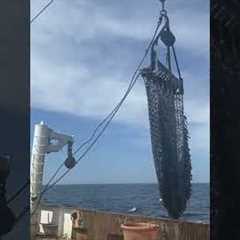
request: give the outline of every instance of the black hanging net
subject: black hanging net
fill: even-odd
[[[151,66],[147,67],[142,70],[142,75],[145,84],[148,102],[149,118],[151,135],[152,149],[157,177],[158,179],[160,195],[162,201],[170,216],[174,218],[179,218],[183,213],[186,208],[187,201],[189,200],[191,193],[191,165],[190,152],[188,144],[188,136],[187,121],[184,114],[183,101],[183,82],[178,65],[174,47],[175,37],[170,31],[168,18],[165,14],[166,22],[164,26],[155,40],[152,47],[151,62]],[[166,58],[168,67],[164,66],[157,57],[157,52],[155,49],[158,44],[159,37],[166,46],[167,54]],[[172,50],[177,69],[179,74],[178,78],[172,73],[171,58],[171,50]]]

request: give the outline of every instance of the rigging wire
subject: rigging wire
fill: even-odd
[[[47,11],[47,9],[54,1],[55,0],[51,0],[36,14],[30,21],[30,23],[33,23],[46,9]]]
[[[47,187],[52,181],[61,169],[64,165],[64,163],[63,161],[52,176],[47,183],[45,187]],[[62,150],[61,151],[64,155],[64,151]]]
[[[111,117],[107,122],[103,128],[97,136],[84,152],[79,158],[76,163],[76,166],[80,161],[80,160],[84,158],[94,145],[97,141],[102,135],[105,130],[108,126],[115,115],[118,111],[120,107],[130,92],[137,80],[140,75],[140,73],[139,73],[131,84],[124,96],[118,105],[116,110]],[[43,191],[41,193],[39,199],[38,197],[38,202],[34,210],[31,215],[32,216],[35,214],[38,207],[42,198],[43,194],[52,188],[60,181],[69,173],[71,169],[67,169],[57,180],[55,180],[51,186],[45,187]]]
[[[108,126],[112,120],[114,116],[115,116],[123,102],[126,98],[130,92],[130,91],[133,87],[137,80],[140,75],[139,73],[134,80],[134,81],[131,86],[131,87],[125,96],[123,100],[111,117],[107,122],[103,129],[101,131],[98,135],[88,147],[84,152],[79,158],[76,163],[76,164],[80,162],[80,161],[91,149],[100,137],[101,137],[105,130]],[[71,169],[67,169],[63,175],[56,180],[50,188],[45,189],[48,190],[58,183]]]
[[[88,140],[81,144],[79,148],[74,152],[75,154],[86,145],[91,142],[91,141],[95,136],[99,128],[105,123],[107,123],[105,125],[97,136],[83,153],[79,158],[76,163],[76,164],[80,162],[81,159],[85,157],[85,156],[91,149],[98,140],[102,135],[116,114],[120,108],[126,98],[132,89],[140,75],[139,71],[144,61],[147,56],[152,45],[155,39],[160,26],[162,21],[162,14],[159,18],[159,20],[153,36],[152,39],[148,45],[148,46],[143,57],[137,67],[132,77],[129,85],[127,90],[124,95],[120,101],[110,113],[99,123]],[[62,180],[71,169],[67,169],[50,187],[48,183],[41,193],[39,199],[38,203],[36,207],[32,213],[32,215],[35,213],[40,203],[40,201],[44,193],[52,188],[60,181]],[[57,174],[63,165],[65,163],[62,163],[54,174],[51,179],[53,179]]]
[[[172,46],[173,53],[176,65],[178,74],[179,75],[179,79],[182,79],[181,73],[178,62],[176,54],[175,48],[176,47]]]
[[[10,203],[17,198],[17,196],[21,194],[26,188],[26,187],[30,185],[30,180],[28,179],[26,183],[21,187],[19,189],[15,194],[8,199],[6,203],[9,204]]]
[[[128,89],[124,95],[124,96],[116,107],[114,112],[106,123],[102,130],[100,132],[97,136],[84,152],[79,158],[76,162],[77,165],[83,157],[84,158],[94,145],[97,141],[102,135],[110,123],[111,121],[118,111],[120,107],[130,92],[136,82],[136,81],[140,75],[139,73],[135,78],[133,82],[132,81]],[[54,187],[59,181],[63,179],[71,169],[67,169],[57,180],[55,180],[51,186],[47,185],[43,190],[40,195],[38,199],[38,202],[33,212],[32,211],[32,215],[34,215],[39,205],[41,200],[44,193]],[[53,179],[57,174],[57,170],[54,175],[51,179]],[[62,163],[59,167],[58,169],[60,169],[60,167],[65,163]],[[85,141],[84,145],[86,143]],[[82,143],[81,147],[83,145]]]
[[[64,163],[63,161],[52,176],[48,181],[46,185],[45,184],[45,188],[49,188],[48,187],[58,173],[64,165]],[[38,199],[37,205],[35,206],[40,206],[39,205],[42,198],[41,194],[40,192],[40,197]],[[32,213],[33,216],[35,212],[35,211],[37,208],[37,207],[36,208]],[[63,152],[64,153],[62,149],[61,152]]]
[[[22,211],[15,219],[15,221],[14,225],[17,225],[20,220],[26,215],[26,212],[27,214],[30,209],[30,207],[28,204]]]
[[[49,180],[45,186],[44,189],[48,188],[49,188],[50,183],[51,183],[61,169],[64,165],[64,161],[57,169],[50,179]],[[34,215],[41,201],[43,195],[43,191],[45,190],[43,190],[40,194],[39,198],[38,198],[36,206],[31,215],[32,216]]]
[[[162,17],[160,17],[158,23],[151,41],[150,42],[147,48],[143,57],[137,67],[131,79],[129,86],[124,95],[120,101],[110,113],[98,124],[90,138],[82,144],[80,146],[74,153],[75,154],[84,146],[92,140],[96,134],[99,128],[107,121],[107,122],[104,128],[103,127],[103,131],[100,132],[100,137],[102,133],[101,132],[103,132],[109,124],[119,109],[126,98],[133,87],[140,74],[136,75],[139,71],[145,59],[148,54],[153,42],[154,42],[157,33],[162,21]],[[82,158],[82,154],[81,156],[76,163],[80,162],[78,161]],[[94,139],[94,143],[96,142]]]
[[[153,37],[146,50],[145,54],[140,62],[137,67],[133,75],[129,85],[128,90],[130,87],[132,82],[133,82],[136,75],[144,61],[151,47],[153,42],[154,42],[156,35],[162,21],[162,20],[161,16],[159,20],[153,36]],[[99,123],[93,132],[93,133],[89,139],[79,146],[75,152],[74,150],[74,154],[76,154],[79,150],[93,139],[96,134],[98,130],[107,120],[114,112],[118,107],[121,102],[121,100],[110,113]],[[127,89],[126,93],[128,91]],[[123,96],[122,100],[124,98]]]
[[[12,196],[8,199],[6,203],[8,204],[10,203],[17,198],[17,196],[21,194],[28,185],[30,185],[30,181],[28,178],[28,181]],[[47,10],[47,9],[54,1],[55,0],[50,0],[30,21],[30,24],[32,24],[43,12]],[[30,206],[28,206],[23,209],[23,210],[18,216],[16,219],[15,225],[16,224],[22,219],[22,217],[30,210]],[[55,173],[50,179],[47,184],[48,186],[54,178],[61,169],[63,167],[64,163],[59,166]]]

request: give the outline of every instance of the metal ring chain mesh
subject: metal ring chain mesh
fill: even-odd
[[[179,218],[186,208],[187,201],[190,197],[191,193],[191,166],[189,149],[188,144],[188,133],[186,119],[183,110],[183,101],[182,80],[178,79],[171,73],[158,61],[158,71],[154,71],[149,68],[143,69],[142,74],[145,84],[148,102],[149,115],[151,135],[152,149],[157,177],[158,178],[160,194],[164,205],[171,217],[175,218]]]

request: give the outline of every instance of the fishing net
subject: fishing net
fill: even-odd
[[[183,84],[182,79],[177,78],[162,64],[158,60],[158,70],[153,70],[151,67],[143,69],[142,74],[145,84],[148,102],[149,118],[151,135],[152,149],[157,177],[158,179],[160,194],[163,204],[168,211],[169,215],[174,218],[179,218],[186,208],[187,201],[190,197],[191,193],[191,166],[190,153],[188,143],[188,133],[186,117],[184,116],[183,105]]]

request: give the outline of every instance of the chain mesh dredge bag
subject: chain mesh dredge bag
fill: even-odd
[[[158,71],[154,71],[150,68],[143,69],[142,74],[146,89],[148,104],[150,126],[152,147],[155,167],[159,185],[160,194],[164,205],[171,217],[175,218],[179,218],[186,208],[187,202],[191,194],[191,169],[190,154],[188,144],[188,134],[186,118],[183,111],[183,87],[182,79],[177,78],[162,64],[158,60]]]

